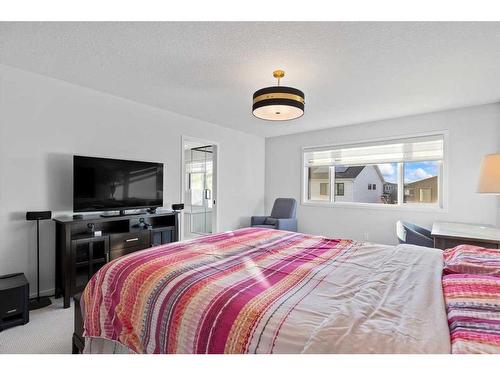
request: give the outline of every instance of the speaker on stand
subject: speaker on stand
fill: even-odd
[[[172,210],[180,212],[180,211],[184,209],[184,203],[179,203],[177,204],[172,204]]]
[[[49,297],[44,297],[40,296],[40,271],[39,267],[40,261],[40,244],[39,237],[40,228],[39,224],[40,220],[46,220],[51,219],[52,211],[31,211],[26,213],[26,220],[31,221],[35,221],[36,219],[37,225],[37,297],[30,299],[29,304],[29,309],[34,310],[42,308],[51,305],[51,301]]]

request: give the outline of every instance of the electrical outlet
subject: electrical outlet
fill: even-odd
[[[369,240],[369,233],[368,232],[364,232],[364,240],[367,241]]]

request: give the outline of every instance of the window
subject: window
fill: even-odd
[[[308,183],[308,189],[307,189],[309,201],[330,201],[330,188],[329,190],[330,182],[330,167],[324,166],[318,167],[310,167],[307,169]]]
[[[204,177],[202,173],[190,173],[189,176],[190,180],[188,185],[191,192],[191,202],[190,202],[192,206],[203,206],[203,177]]]
[[[389,194],[385,195],[376,191],[377,185],[383,181],[383,176],[381,171],[385,171],[391,169],[397,171],[397,164],[392,165],[380,164],[376,165],[368,164],[363,165],[349,166],[342,165],[340,166],[336,165],[330,168],[334,171],[335,184],[342,183],[343,185],[342,194],[335,190],[334,202],[376,203],[395,204],[397,200],[397,193],[393,195]],[[378,183],[371,183],[376,180]]]
[[[318,202],[326,204],[343,203],[363,203],[404,206],[415,205],[435,207],[442,207],[442,181],[444,150],[444,134],[434,135],[350,145],[315,148],[305,148],[303,152],[304,168],[304,202]],[[334,186],[333,195],[331,191],[330,186]]]
[[[395,187],[395,184],[391,183],[386,183],[383,185],[384,193],[388,193],[386,194],[393,192]]]
[[[328,195],[328,183],[320,183],[320,195]]]
[[[422,162],[412,162],[404,163],[403,167],[404,171],[404,203],[436,203],[438,200],[438,174],[440,167],[440,161],[424,161]]]
[[[338,196],[344,196],[344,183],[336,183],[335,186],[336,186],[336,190],[335,195]]]
[[[427,203],[432,203],[432,189],[430,188],[421,188],[420,191],[420,202]]]

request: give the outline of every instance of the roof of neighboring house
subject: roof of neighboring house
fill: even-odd
[[[356,179],[366,166],[352,166],[348,167],[338,166],[335,169],[335,179]],[[328,179],[328,172],[323,172],[325,171],[318,172],[319,169],[325,167],[317,167],[312,169],[309,176],[310,178],[323,179]],[[384,177],[381,173],[377,165],[372,165],[372,166],[378,175],[382,183],[385,183]]]
[[[364,166],[355,166],[351,167],[348,167],[344,170],[341,172],[336,171],[335,174],[335,178],[345,178],[347,179],[352,178],[356,178],[361,172],[364,168]]]
[[[427,182],[434,184],[437,184],[437,176],[434,176],[430,177],[419,180],[414,181],[410,183],[406,183],[405,185],[406,187],[410,187],[413,185],[417,184],[421,184]]]

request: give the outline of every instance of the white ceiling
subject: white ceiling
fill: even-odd
[[[235,23],[231,22],[89,23],[5,23],[0,23],[0,62],[17,67],[232,128],[264,136],[273,136],[473,105],[500,101],[500,23],[443,23],[309,22]],[[251,116],[251,98],[255,89],[276,84],[271,73],[276,68],[283,68],[287,74],[281,84],[298,87],[306,94],[306,114],[300,119],[281,123],[262,121]]]

